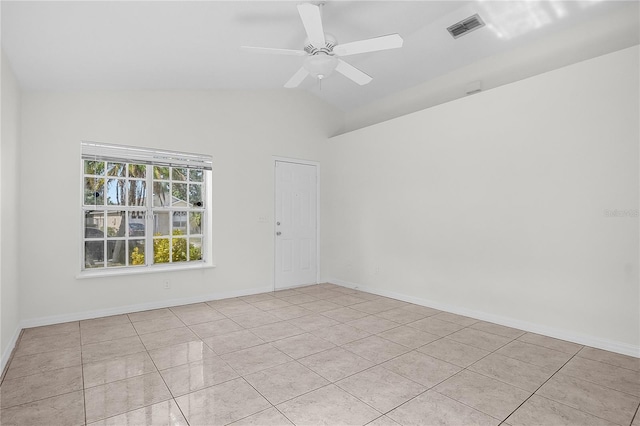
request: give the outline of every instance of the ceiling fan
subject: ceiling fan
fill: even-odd
[[[324,32],[321,15],[322,4],[318,5],[307,3],[297,5],[307,36],[303,50],[242,46],[244,50],[259,53],[300,56],[306,56],[303,66],[285,83],[284,88],[297,88],[307,76],[312,75],[320,81],[330,75],[335,70],[360,85],[368,84],[372,79],[370,76],[339,58],[344,56],[390,49],[399,48],[404,44],[401,35],[393,34],[342,44],[338,44],[336,38]]]

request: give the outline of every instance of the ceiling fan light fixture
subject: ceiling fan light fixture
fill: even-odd
[[[338,64],[338,59],[331,55],[321,53],[314,55],[308,56],[305,60],[303,66],[311,75],[319,79],[323,79],[331,75],[333,71],[334,71]]]

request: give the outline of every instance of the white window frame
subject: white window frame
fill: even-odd
[[[212,157],[208,155],[169,151],[83,141],[81,145],[81,152],[80,206],[81,210],[80,253],[80,270],[78,278],[164,272],[171,271],[210,268],[215,267],[213,260],[212,225]],[[112,162],[120,162],[130,164],[147,164],[145,180],[147,191],[144,209],[145,221],[145,234],[143,238],[145,242],[145,265],[135,266],[131,265],[94,268],[85,268],[85,211],[102,211],[106,214],[110,211],[127,211],[127,222],[130,212],[142,210],[137,206],[111,206],[105,203],[97,208],[84,204],[85,196],[85,173],[84,164],[85,160]],[[165,211],[169,214],[169,241],[173,240],[173,211],[194,211],[200,211],[202,215],[202,233],[201,259],[197,261],[174,262],[153,264],[153,230],[154,212]],[[190,210],[172,207],[158,207],[153,205],[153,174],[150,170],[155,166],[199,169],[203,171],[203,208]],[[107,238],[104,238],[104,250],[107,251]],[[127,235],[122,239],[127,243],[131,236]],[[103,197],[107,198],[106,183]],[[105,180],[110,179],[105,173]],[[107,230],[106,223],[103,232]]]

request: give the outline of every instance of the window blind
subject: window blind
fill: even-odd
[[[82,158],[88,160],[111,161],[126,161],[132,163],[166,166],[191,168],[207,170],[212,170],[212,156],[203,154],[188,153],[165,150],[148,149],[136,147],[84,141],[81,142],[82,152]]]

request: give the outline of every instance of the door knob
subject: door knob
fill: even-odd
[[[277,234],[275,235],[280,236],[281,234],[281,232],[279,231],[275,233]]]

